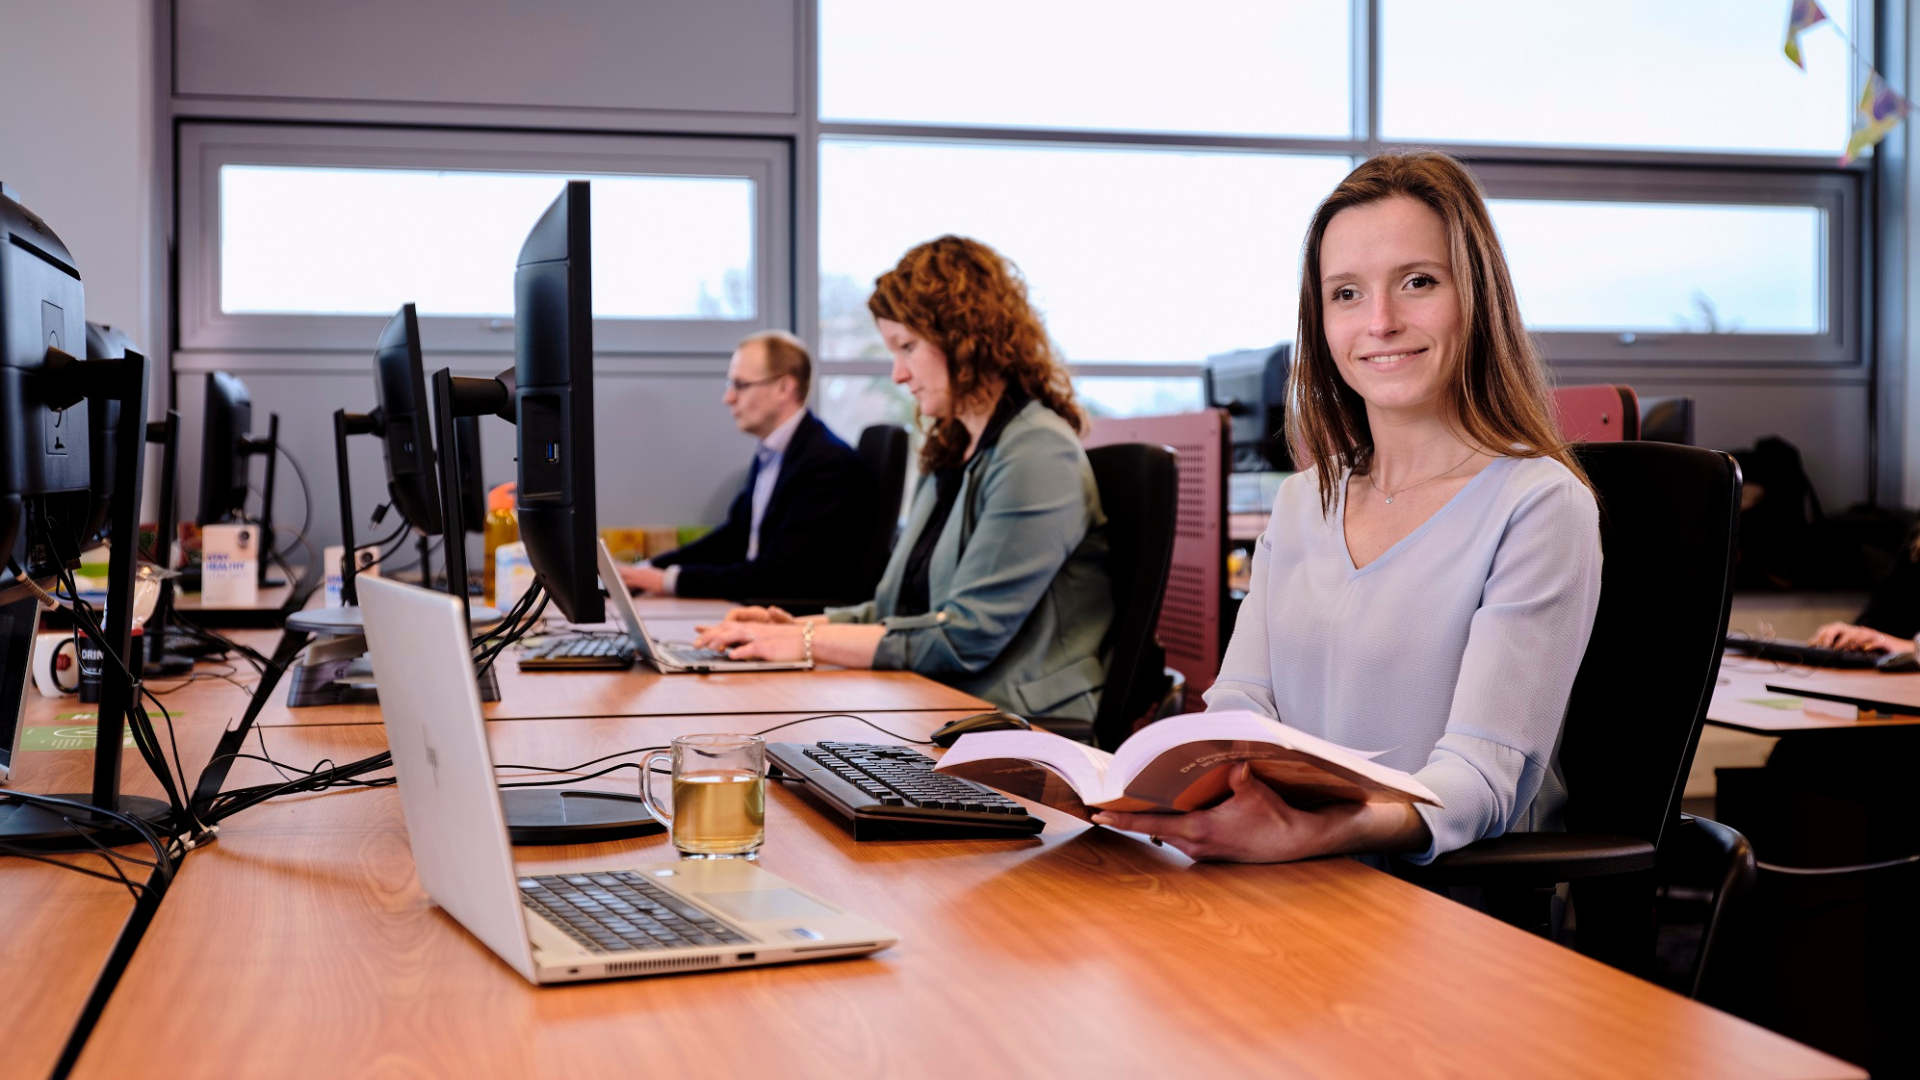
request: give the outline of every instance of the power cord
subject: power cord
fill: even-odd
[[[748,734],[760,736],[792,726],[824,719],[853,719],[888,736],[913,745],[934,745],[931,740],[914,739],[887,729],[863,717],[847,713],[830,713],[803,717],[783,722]],[[496,764],[495,769],[514,769],[535,772],[558,773],[575,773],[605,761],[667,749],[663,744],[625,750],[601,756],[572,766],[559,768],[512,764]],[[631,762],[585,776],[578,776],[573,779],[587,779],[605,774],[621,767],[639,767]],[[516,785],[502,784],[503,787]]]

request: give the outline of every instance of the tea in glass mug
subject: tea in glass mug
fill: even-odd
[[[757,736],[713,733],[681,736],[673,741],[669,750],[650,753],[642,763],[642,793],[652,813],[669,827],[673,843],[683,858],[755,858],[765,839],[765,792],[767,771],[764,740]],[[652,764],[657,757],[671,759],[672,810],[659,804],[652,787]]]

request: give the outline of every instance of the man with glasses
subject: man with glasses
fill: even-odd
[[[623,568],[622,575],[629,588],[671,595],[753,600],[846,598],[869,593],[873,583],[862,580],[872,515],[877,512],[875,482],[854,451],[806,409],[813,365],[805,345],[791,333],[770,329],[742,340],[731,358],[723,400],[739,429],[760,440],[745,485],[731,504],[726,521],[700,539],[637,566]]]

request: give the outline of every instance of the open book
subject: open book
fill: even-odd
[[[1438,797],[1410,774],[1373,762],[1370,758],[1252,712],[1228,711],[1176,716],[1142,728],[1112,754],[1039,730],[978,732],[962,736],[943,757],[936,769],[1088,819],[1096,809],[1129,812],[1185,811],[1209,807],[1230,795],[1229,769],[1240,762],[1251,762],[1254,773],[1295,806],[1309,806],[1330,800],[1442,804]]]

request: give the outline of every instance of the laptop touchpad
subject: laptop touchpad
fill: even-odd
[[[773,888],[741,891],[695,893],[698,899],[743,922],[798,919],[818,919],[836,916],[836,912],[788,888]]]

